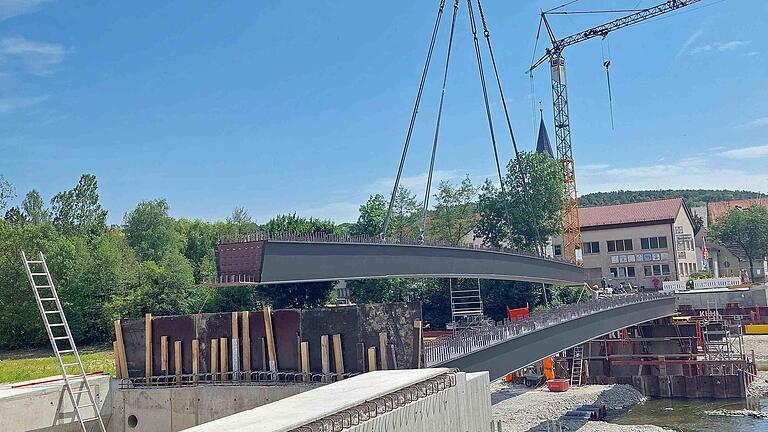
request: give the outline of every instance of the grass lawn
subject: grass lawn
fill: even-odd
[[[60,369],[52,352],[49,348],[45,349],[7,351],[0,353],[0,383],[13,383],[56,375],[60,375]],[[112,353],[111,346],[79,347],[80,356],[87,373],[100,371],[115,376],[115,371],[114,359]],[[64,363],[74,362],[74,356],[63,356]],[[77,368],[68,368],[71,374]]]

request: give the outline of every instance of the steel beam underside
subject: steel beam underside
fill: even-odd
[[[671,297],[623,306],[586,316],[564,323],[556,325],[518,337],[434,366],[456,368],[466,372],[489,371],[491,381],[498,379],[510,372],[515,371],[555,354],[617,330],[675,314],[675,299]]]
[[[219,276],[236,276],[236,272],[257,275],[256,284],[277,284],[303,282],[390,278],[395,277],[412,278],[455,277],[512,280],[566,285],[583,284],[584,274],[581,267],[565,262],[519,254],[482,250],[429,246],[352,243],[322,243],[279,241],[265,241],[260,245],[239,244],[245,249],[261,252],[260,268],[251,260],[240,260],[243,264],[235,267],[218,262],[220,270],[226,268],[230,271]]]

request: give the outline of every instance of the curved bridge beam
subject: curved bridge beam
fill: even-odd
[[[615,307],[563,322],[523,334],[517,337],[441,362],[437,362],[429,367],[443,367],[458,368],[465,372],[489,371],[491,380],[499,379],[509,372],[518,370],[564,350],[569,349],[606,334],[641,323],[673,315],[676,310],[674,296],[665,296]]]
[[[584,276],[582,267],[563,261],[516,253],[449,247],[413,245],[260,240],[244,242],[219,244],[216,250],[218,276],[217,285],[246,284],[270,284],[401,277],[406,278],[418,278],[455,277],[511,280],[570,285],[583,283]]]

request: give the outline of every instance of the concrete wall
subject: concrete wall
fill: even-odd
[[[60,432],[80,432],[81,429],[69,397],[64,387],[63,381],[54,382],[19,388],[10,388],[0,389],[0,430],[7,432],[41,431]],[[92,376],[89,380],[103,419],[107,422],[112,412],[112,396],[110,376]],[[92,408],[85,408],[82,413],[86,417],[93,417]],[[87,400],[86,394],[81,394],[77,397]],[[78,402],[81,405],[88,402]]]
[[[467,432],[486,431],[490,430],[491,410],[488,372],[470,373],[453,373],[445,368],[412,370],[382,371],[366,373],[291,397],[284,399],[273,404],[240,413],[192,428],[188,432],[244,432],[248,431],[281,432],[304,430],[303,426],[310,426],[324,430],[340,430],[342,419],[364,417],[359,424],[343,430],[353,432]],[[367,419],[366,413],[370,412],[372,403],[381,409],[374,418]],[[419,395],[428,390],[424,396],[406,403],[405,395]],[[393,398],[386,397],[393,394],[400,395]]]
[[[484,432],[489,430],[492,417],[488,373],[458,373],[456,386],[419,400],[348,429],[349,432],[458,432],[473,431]]]
[[[258,386],[209,386],[145,389],[115,390],[113,402],[113,413],[109,425],[109,432],[175,432],[273,402],[312,389],[314,385],[297,384],[292,385]]]
[[[367,370],[364,356],[358,354],[370,346],[379,346],[379,332],[387,332],[389,342],[393,346],[398,368],[418,368],[418,352],[419,334],[413,323],[421,318],[421,304],[417,302],[402,303],[368,304],[299,310],[295,309],[273,310],[272,318],[279,371],[300,371],[298,341],[309,342],[310,372],[322,373],[321,352],[321,335],[341,334],[345,373],[361,373]],[[181,341],[182,364],[183,374],[192,373],[192,340],[199,340],[199,373],[210,373],[211,339],[227,338],[232,345],[232,313],[226,313],[189,315],[152,317],[152,342],[153,376],[167,375],[161,371],[161,336],[168,336],[168,363],[170,374],[174,373],[175,356],[173,345],[175,341]],[[145,319],[123,319],[121,323],[123,333],[129,377],[145,377]],[[252,311],[249,319],[251,371],[267,370],[266,357],[262,348],[266,333],[262,311]],[[233,370],[232,365],[233,352],[231,348],[228,353],[229,370]],[[237,324],[241,335],[244,324],[241,315]],[[243,339],[239,338],[239,352],[243,352]],[[331,364],[334,364],[333,353],[331,349]]]

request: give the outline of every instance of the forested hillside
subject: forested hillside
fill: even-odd
[[[579,197],[579,204],[584,207],[606,205],[610,205],[657,200],[681,197],[685,200],[689,207],[703,206],[708,202],[753,198],[766,195],[750,191],[719,190],[699,189],[668,189],[666,190],[652,190],[626,191],[622,190],[611,192],[598,192],[583,195]]]

